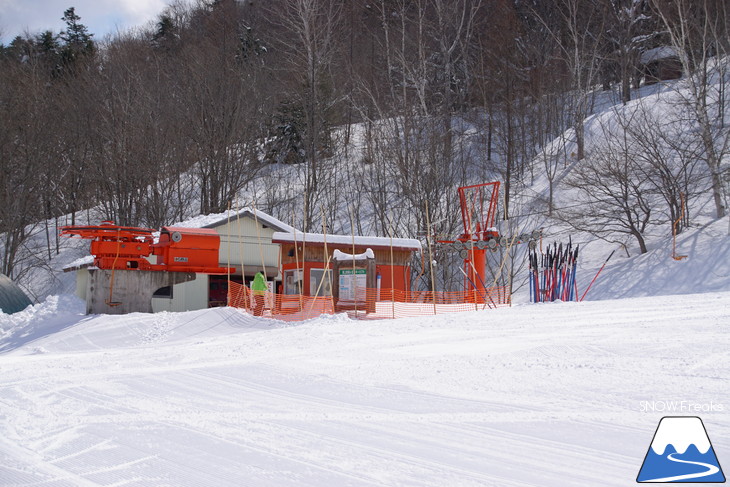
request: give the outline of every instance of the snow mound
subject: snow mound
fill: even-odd
[[[59,296],[51,296],[42,303],[30,306],[24,310],[12,315],[0,314],[0,353],[26,345],[46,336],[52,335],[77,322],[85,311],[85,305],[83,301],[72,295],[63,295]]]
[[[291,325],[275,320],[256,318],[243,311],[232,308],[215,308],[182,313],[162,312],[154,314],[136,313],[118,316],[106,315],[92,315],[84,316],[85,306],[83,301],[72,295],[50,296],[45,302],[29,307],[24,311],[10,316],[0,315],[0,353],[15,351],[28,354],[89,351],[123,347],[154,346],[194,339],[208,340],[247,332],[273,329]]]

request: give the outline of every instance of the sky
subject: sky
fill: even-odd
[[[140,27],[156,19],[158,14],[173,0],[0,0],[0,42],[7,44],[16,36],[28,32],[34,34],[47,30],[57,33],[65,27],[62,17],[65,10],[70,7],[75,7],[76,14],[81,17],[81,23],[86,25],[97,41],[103,39],[106,35],[136,27]]]

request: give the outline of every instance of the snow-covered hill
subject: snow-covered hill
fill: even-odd
[[[693,225],[678,236],[676,253],[686,258],[674,260],[670,227],[661,224],[648,229],[648,252],[640,255],[629,238],[624,247],[574,230],[536,210],[544,205],[549,182],[539,174],[529,187],[522,187],[512,202],[522,216],[502,225],[543,229],[546,242],[571,240],[582,247],[577,279],[581,295],[611,252],[616,252],[582,303],[528,304],[527,287],[517,281],[513,307],[449,315],[359,323],[339,314],[290,325],[229,308],[149,315],[83,316],[84,305],[72,296],[74,274],[63,274],[60,269],[87,252],[85,242],[62,241],[60,253],[25,276],[40,303],[13,315],[0,315],[0,485],[5,486],[376,486],[623,486],[633,484],[660,417],[667,415],[701,415],[721,464],[730,465],[730,332],[730,225],[727,218],[714,219],[708,194],[692,200]],[[614,107],[605,99],[586,122],[588,154],[616,115],[637,105]],[[555,205],[569,206],[576,194],[562,185],[576,164],[566,159],[556,177]],[[657,85],[639,93],[661,109],[676,92]],[[52,241],[39,231],[35,249],[51,249]],[[569,144],[558,151],[570,155]]]
[[[576,151],[575,136],[571,129],[540,150],[531,168],[532,177],[512,184],[511,220],[497,222],[500,231],[507,235],[541,228],[546,243],[571,241],[582,246],[578,265],[578,285],[585,288],[611,252],[615,253],[586,299],[609,299],[623,297],[680,294],[730,290],[730,274],[727,267],[730,256],[730,222],[728,217],[716,220],[710,191],[693,195],[689,200],[690,227],[678,236],[678,254],[689,256],[681,262],[672,260],[672,231],[665,218],[658,224],[649,225],[644,234],[649,253],[640,256],[633,236],[614,233],[603,241],[590,233],[571,228],[559,219],[548,217],[546,204],[550,185],[542,159],[555,158],[554,205],[557,211],[576,206],[576,189],[565,184],[579,164],[592,164],[591,157],[607,136],[621,129],[622,123],[642,117],[669,122],[662,126],[674,138],[697,138],[690,123],[681,121],[684,100],[687,96],[686,79],[642,87],[634,92],[635,99],[625,105],[620,104],[614,92],[596,92],[592,114],[585,121],[587,160],[577,162],[573,156]],[[61,272],[63,268],[87,253],[88,242],[66,239],[54,242],[53,234],[58,225],[70,222],[61,217],[56,221],[41,222],[29,231],[35,236],[27,242],[25,250],[37,261],[18,280],[33,300],[42,301],[48,296],[72,293],[74,289],[74,274]],[[273,165],[265,170],[263,178],[241,195],[240,201],[254,201],[258,186],[277,195],[283,191],[297,190],[303,166]],[[366,139],[363,126],[353,126],[347,156],[336,161],[348,179],[367,178],[369,168],[361,161]],[[477,159],[484,153],[482,137],[478,136],[476,127],[459,118],[461,141]],[[514,276],[515,302],[528,301],[527,271],[522,258],[523,268]],[[344,228],[350,221],[349,201],[344,201],[338,219],[332,222],[333,228],[348,233]],[[77,223],[97,224],[103,217],[99,211],[91,210],[76,214]],[[375,212],[368,198],[361,198],[357,213],[368,221]],[[461,276],[454,268],[455,259],[437,263],[454,274],[449,282],[461,281]],[[423,236],[423,229],[398,229],[403,237]],[[179,224],[202,224],[210,220],[211,216],[200,216]],[[286,198],[296,203],[298,196],[287,193]],[[471,182],[483,182],[481,171]],[[375,230],[366,224],[362,230],[367,233]],[[667,212],[665,207],[659,206],[654,213]],[[431,286],[424,278],[418,285]],[[708,171],[699,163],[697,171]],[[284,220],[289,221],[294,218],[290,212]],[[717,85],[717,75],[709,79]],[[454,200],[455,194],[442,196]],[[57,245],[60,253],[53,251]]]

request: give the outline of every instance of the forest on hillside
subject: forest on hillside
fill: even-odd
[[[426,204],[440,233],[458,234],[460,223],[455,187],[497,179],[502,182],[501,218],[512,217],[512,196],[541,176],[550,182],[544,212],[553,214],[552,185],[559,168],[587,157],[584,126],[599,93],[610,93],[618,104],[630,103],[637,87],[684,73],[683,110],[695,134],[690,142],[673,140],[659,124],[625,122],[621,137],[608,137],[603,151],[595,150],[591,163],[565,183],[584,188],[614,178],[632,195],[607,204],[621,216],[621,231],[638,238],[647,224],[680,215],[680,196],[711,192],[717,217],[725,215],[724,157],[730,149],[725,125],[730,6],[723,0],[344,0],[200,0],[170,4],[153,25],[99,39],[83,24],[83,12],[70,8],[60,13],[67,26],[62,32],[27,33],[0,47],[0,272],[17,277],[37,256],[23,246],[38,224],[60,218],[70,224],[92,207],[119,224],[157,227],[189,217],[251,204],[305,231],[340,230],[352,226],[357,233],[410,236],[423,231]],[[644,210],[643,194],[654,194],[669,210]],[[593,190],[588,195],[600,207],[608,197]],[[628,163],[639,151],[644,159],[638,167]],[[58,244],[49,236],[48,258]],[[575,214],[570,221],[590,227]]]

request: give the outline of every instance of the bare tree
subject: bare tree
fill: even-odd
[[[641,102],[617,109],[600,120],[602,139],[591,151],[591,155],[577,165],[565,182],[578,196],[576,203],[558,211],[558,216],[573,227],[609,241],[621,241],[620,236],[625,235],[635,239],[642,254],[647,251],[646,237],[649,232],[658,230],[661,225],[669,225],[663,232],[670,233],[673,222],[679,222],[678,232],[691,223],[691,202],[701,195],[706,178],[699,168],[699,155],[702,151],[702,142],[691,135],[686,117],[663,114],[661,118]]]
[[[621,235],[634,238],[642,254],[647,252],[646,238],[645,234],[652,225],[659,223],[656,198],[651,178],[636,161],[639,149],[630,134],[623,130],[618,130],[607,121],[602,127],[603,138],[600,144],[591,150],[591,155],[576,165],[566,182],[566,186],[572,189],[576,196],[574,204],[557,212],[558,217],[577,230],[586,231],[601,239],[621,242]]]
[[[45,73],[41,73],[38,66],[31,62],[25,65],[10,64],[0,69],[0,78],[6,88],[0,95],[0,145],[0,235],[2,239],[0,243],[0,272],[12,278],[18,278],[28,266],[23,262],[29,255],[24,251],[33,232],[33,227],[43,216],[42,195],[47,190],[40,185],[40,175],[48,168],[50,147],[48,135],[44,128],[47,115],[46,106],[43,102],[46,90]]]
[[[317,200],[322,174],[321,160],[329,154],[331,149],[330,137],[332,109],[337,97],[332,72],[341,49],[340,29],[342,6],[340,2],[333,0],[283,0],[275,3],[277,9],[275,22],[285,32],[278,40],[286,59],[285,67],[292,82],[287,84],[295,98],[295,105],[301,108],[302,115],[299,129],[306,163],[304,186],[304,230],[314,226],[314,220],[319,211]]]
[[[648,0],[605,0],[603,4],[607,23],[605,31],[605,56],[607,60],[602,69],[604,84],[604,89],[608,89],[613,80],[618,79],[620,86],[621,101],[625,104],[631,100],[632,81],[637,79],[640,52],[656,35],[653,29],[654,19],[649,14]]]
[[[666,208],[666,220],[671,226],[676,220],[678,234],[691,223],[692,201],[702,194],[707,179],[699,168],[702,150],[702,141],[691,135],[690,125],[681,116],[659,117],[641,101],[631,113],[631,117],[621,116],[616,117],[621,129],[627,133],[636,146],[635,161],[639,169],[649,180],[653,187],[652,192],[660,197]]]
[[[223,211],[243,187],[254,178],[261,166],[257,145],[263,135],[261,119],[265,114],[266,99],[259,90],[263,80],[262,64],[265,51],[254,35],[241,20],[243,5],[231,0],[225,0],[200,9],[193,18],[183,58],[180,100],[184,103],[182,116],[188,129],[184,132],[190,139],[190,157],[194,160],[197,179],[200,185],[200,211],[204,214]]]
[[[719,128],[724,126],[724,112],[719,111],[728,80],[724,75],[727,59],[717,59],[716,54],[723,52],[728,53],[728,13],[726,2],[719,0],[672,0],[666,1],[652,0],[653,7],[661,19],[682,65],[685,75],[685,81],[677,92],[694,118],[703,144],[703,157],[710,172],[712,194],[717,217],[721,218],[726,214],[721,173],[721,162],[730,149],[730,132]],[[713,79],[718,73],[722,75]]]
[[[585,135],[584,122],[591,109],[593,87],[599,78],[603,60],[600,56],[600,49],[603,42],[605,18],[599,0],[588,2],[581,0],[554,0],[553,5],[533,10],[535,16],[544,26],[559,46],[560,55],[569,76],[569,83],[567,87],[567,108],[570,112],[576,144],[576,160],[582,160],[585,156]]]

